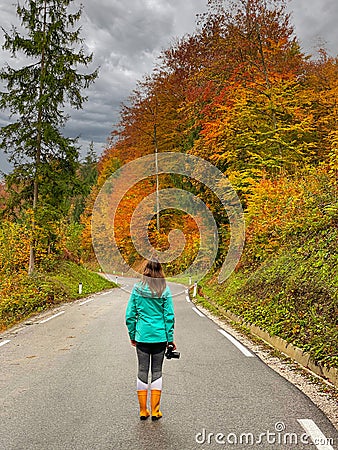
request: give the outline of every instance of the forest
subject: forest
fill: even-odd
[[[245,215],[246,231],[244,251],[235,271],[224,283],[218,284],[217,274],[226,256],[229,243],[229,220],[217,197],[202,184],[178,174],[158,176],[159,189],[179,188],[192,193],[206,204],[214,216],[220,237],[216,261],[208,274],[199,284],[201,299],[204,293],[224,308],[309,352],[314,360],[338,368],[338,58],[320,47],[314,56],[303,52],[283,0],[243,0],[227,3],[220,0],[209,0],[207,12],[198,17],[195,32],[178,39],[162,53],[153,71],[141,80],[121,109],[119,122],[112,132],[110,142],[98,162],[90,152],[84,162],[74,153],[65,152],[64,158],[51,155],[40,161],[38,174],[40,196],[37,208],[33,201],[36,173],[26,165],[17,163],[14,172],[6,176],[1,187],[0,270],[0,325],[5,327],[35,311],[68,297],[57,269],[71,265],[74,270],[99,269],[92,243],[92,213],[96,198],[110,176],[128,163],[146,155],[165,152],[182,153],[202,158],[215,166],[227,177],[240,199]],[[179,228],[187,239],[181,256],[165,264],[165,274],[170,277],[192,264],[199,247],[200,238],[195,218],[182,210],[160,210],[158,219],[155,214],[147,227],[149,241],[159,252],[168,249],[168,231]],[[143,199],[155,192],[157,179],[153,176],[132,185],[120,203],[115,219],[117,245],[127,264],[136,270],[143,261],[133,245],[130,224],[134,210]],[[32,273],[27,272],[34,242],[35,267]],[[56,297],[55,290],[66,294]]]

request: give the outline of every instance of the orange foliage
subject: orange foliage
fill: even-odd
[[[337,180],[331,176],[327,168],[314,171],[307,171],[295,178],[281,177],[275,180],[264,178],[257,183],[252,189],[252,193],[248,196],[248,200],[246,216],[247,220],[246,240],[247,244],[247,254],[253,259],[264,259],[270,254],[274,252],[283,244],[297,235],[312,232],[329,227],[338,222],[337,193]]]
[[[2,210],[4,209],[6,204],[6,200],[8,199],[8,194],[5,187],[5,184],[0,182],[0,210]]]
[[[161,55],[160,62],[152,74],[140,82],[121,112],[121,120],[112,137],[114,142],[105,152],[99,163],[99,179],[87,202],[87,208],[83,216],[85,248],[90,252],[90,229],[91,211],[97,195],[106,179],[121,166],[144,155],[168,151],[192,153],[210,161],[227,175],[248,209],[248,241],[253,257],[262,258],[277,248],[286,236],[305,231],[308,221],[315,227],[325,225],[325,215],[315,200],[323,190],[323,180],[329,178],[331,188],[337,182],[338,116],[338,71],[337,59],[331,58],[322,50],[320,60],[311,61],[302,53],[286,10],[286,1],[268,1],[252,0],[232,3],[227,11],[222,0],[208,0],[209,12],[201,18],[196,33],[177,41]],[[154,180],[148,179],[128,191],[116,214],[117,242],[133,264],[138,262],[129,231],[130,220],[134,210],[144,197],[155,191]],[[199,243],[198,234],[189,216],[176,213],[167,216],[164,211],[161,216],[166,218],[166,226],[158,232],[152,220],[147,230],[139,226],[138,232],[145,239],[147,233],[155,248],[165,249],[168,244],[167,230],[178,227],[189,236],[183,259],[193,258]],[[219,227],[226,228],[227,220],[210,193],[192,181],[178,180],[179,187],[189,190],[202,198],[216,213]],[[177,180],[168,177],[161,186],[174,187]],[[320,169],[317,176],[310,168],[322,165],[330,169]],[[180,264],[175,261],[169,271]]]

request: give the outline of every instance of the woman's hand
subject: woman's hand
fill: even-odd
[[[131,340],[131,345],[134,347],[136,347],[136,341],[135,340]]]
[[[173,351],[175,351],[177,347],[176,346],[175,342],[168,342],[167,345],[167,349],[170,345],[171,346]]]

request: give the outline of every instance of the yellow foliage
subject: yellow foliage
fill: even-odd
[[[0,229],[0,273],[11,273],[23,270],[27,267],[29,256],[30,232],[26,225],[16,223],[5,220],[1,222]]]
[[[284,176],[274,180],[265,178],[252,187],[252,192],[247,198],[247,209],[246,213],[247,227],[246,237],[247,241],[247,254],[254,259],[263,259],[276,250],[284,243],[291,239],[296,234],[308,232],[333,226],[333,222],[337,219],[334,214],[327,214],[328,210],[333,211],[337,202],[336,184],[326,168],[316,170],[310,170],[292,178]]]

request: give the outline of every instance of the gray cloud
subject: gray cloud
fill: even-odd
[[[192,32],[195,28],[197,14],[205,11],[207,0],[130,0],[126,1],[116,0],[86,0],[81,21],[84,44],[88,52],[93,52],[94,58],[90,71],[100,65],[100,76],[92,87],[87,90],[88,100],[82,111],[68,111],[71,116],[64,131],[71,137],[80,136],[79,142],[83,147],[83,154],[87,149],[92,140],[96,150],[99,154],[106,145],[114,124],[118,119],[118,114],[121,102],[126,100],[139,79],[151,71],[161,50],[168,47],[174,38]],[[318,39],[325,41],[331,53],[337,56],[338,30],[336,23],[338,19],[338,5],[336,0],[292,0],[289,5],[297,37],[301,40],[304,51],[312,53]],[[8,30],[12,24],[17,24],[14,5],[6,0],[0,0],[0,25]],[[15,60],[10,60],[8,53],[0,51],[0,68],[7,61],[13,64]],[[0,170],[9,171],[9,166],[0,152]],[[4,112],[0,112],[0,126],[7,123],[8,117]],[[24,60],[20,57],[16,62],[19,66]],[[75,0],[76,7],[80,4],[80,0]]]
[[[338,4],[336,0],[291,0],[289,8],[291,15],[292,21],[295,26],[296,33],[301,42],[303,50],[307,53],[314,54],[320,45],[324,45],[332,55],[338,56],[338,29],[337,25],[338,17]]]

